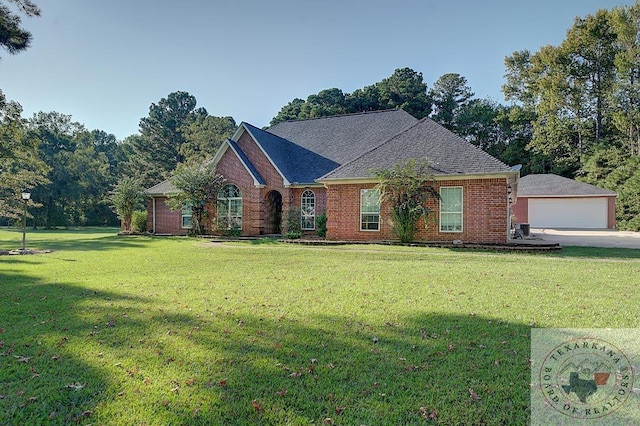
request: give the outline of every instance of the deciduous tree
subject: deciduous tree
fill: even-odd
[[[407,243],[413,241],[417,228],[418,220],[422,217],[426,221],[430,210],[426,205],[426,201],[431,198],[439,199],[439,195],[436,189],[432,186],[433,179],[427,160],[412,159],[398,164],[389,169],[382,169],[374,171],[374,175],[381,180],[377,187],[380,191],[381,201],[390,203],[393,223],[392,229],[401,242]]]
[[[141,207],[144,199],[143,192],[143,188],[140,179],[126,176],[122,178],[108,195],[110,206],[121,220],[123,231],[127,232],[131,232],[131,222],[134,211]]]
[[[191,233],[195,235],[202,235],[205,231],[205,219],[207,215],[206,207],[209,202],[217,198],[217,192],[225,181],[224,177],[216,173],[215,169],[212,164],[197,165],[180,165],[173,174],[170,180],[171,184],[180,191],[171,195],[168,200],[168,204],[172,209],[177,210],[187,207],[191,209],[192,215],[192,224]]]

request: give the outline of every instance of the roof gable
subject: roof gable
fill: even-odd
[[[217,165],[229,148],[238,159],[251,177],[255,186],[262,186],[266,185],[266,182],[246,155],[240,148],[234,140],[228,139],[223,142],[223,143],[218,150],[212,160],[213,164]]]
[[[412,159],[426,159],[433,175],[466,175],[516,173],[513,169],[455,134],[439,124],[427,118],[424,118],[402,132],[350,162],[325,175],[321,180],[371,178],[371,169],[388,169],[401,162]]]
[[[288,140],[268,132],[246,123],[241,123],[246,129],[272,164],[283,178],[285,185],[314,183],[317,178],[329,172],[339,166],[339,164],[314,152]]]
[[[603,196],[617,196],[617,193],[613,191],[553,174],[531,174],[520,178],[518,189],[518,197],[567,197],[571,196],[578,197]]]
[[[288,121],[279,123],[267,130],[269,133],[294,142],[299,146],[339,165],[353,160],[419,121],[404,110],[398,109],[310,119]],[[316,178],[322,176],[317,174]]]

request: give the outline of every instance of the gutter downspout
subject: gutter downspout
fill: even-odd
[[[517,202],[517,198],[518,184],[520,176],[520,171],[523,165],[517,165],[512,167],[513,172],[513,176],[507,178],[508,189],[507,200],[507,242],[511,241],[512,213],[512,205]]]

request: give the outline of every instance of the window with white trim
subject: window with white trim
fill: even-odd
[[[440,232],[463,232],[463,187],[440,187]]]
[[[315,194],[310,190],[304,190],[301,196],[301,230],[315,230]]]
[[[242,229],[242,196],[239,188],[232,184],[227,184],[220,189],[217,198],[217,223],[219,229]]]
[[[360,230],[365,231],[380,231],[380,191],[377,189],[362,189],[360,197]]]
[[[181,227],[184,228],[191,228],[192,226],[192,210],[191,206],[187,205],[186,205],[182,207],[181,214]]]

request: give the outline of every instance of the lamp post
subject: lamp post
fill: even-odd
[[[27,190],[23,190],[21,194],[22,199],[24,202],[23,226],[22,241],[22,252],[26,251],[25,245],[26,239],[26,224],[27,206],[27,202],[30,198],[31,197],[31,193]]]

